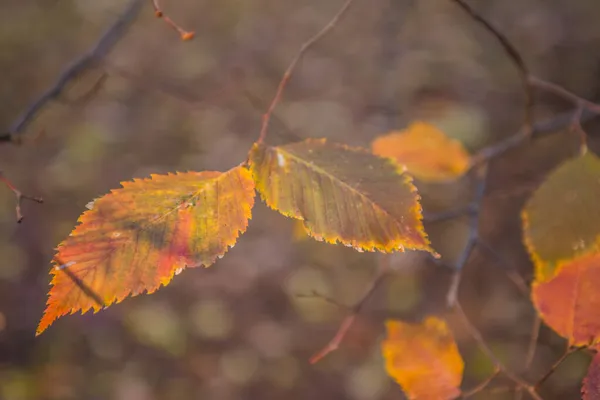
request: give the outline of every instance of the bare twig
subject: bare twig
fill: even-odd
[[[494,370],[491,375],[479,384],[473,388],[467,391],[463,391],[459,398],[466,399],[475,395],[484,390],[493,380],[501,371],[498,366],[494,366]]]
[[[317,291],[314,290],[307,294],[297,294],[296,296],[297,298],[301,298],[308,299],[313,298],[319,299],[329,304],[339,308],[342,309],[347,309],[348,307],[340,303],[334,299],[330,297],[317,292]]]
[[[469,214],[469,234],[465,245],[457,260],[455,267],[455,271],[448,290],[446,301],[447,307],[452,307],[457,300],[458,291],[463,270],[476,247],[479,239],[479,228],[481,209],[485,195],[489,168],[485,164],[478,172],[479,175],[476,190],[475,198],[472,204],[472,208],[474,211]]]
[[[489,347],[481,334],[477,329],[470,321],[464,312],[458,301],[454,303],[454,309],[471,335],[478,344],[481,349],[492,362],[496,368],[498,368],[504,375],[515,383],[517,387],[527,391],[530,396],[535,400],[542,400],[542,399],[537,392],[535,386],[525,381],[504,366]]]
[[[316,43],[335,27],[338,22],[354,2],[354,0],[346,0],[340,9],[326,25],[310,39],[304,43],[294,57],[284,73],[276,91],[276,93],[267,111],[263,116],[262,121],[262,125],[257,143],[261,143],[265,140],[270,119],[273,112],[280,100],[284,90],[287,85],[296,66],[306,51]]]
[[[541,326],[541,320],[540,316],[536,312],[533,323],[530,336],[530,340],[525,360],[524,367],[525,370],[528,370],[532,364],[535,354],[538,340]]]
[[[114,46],[123,35],[140,10],[144,0],[131,0],[129,4],[124,11],[114,23],[105,32],[90,50],[72,63],[61,73],[53,84],[35,100],[26,109],[11,125],[6,133],[0,134],[0,142],[14,142],[18,134],[24,131],[24,130],[39,111],[51,100],[59,96],[66,86],[68,82],[95,64],[108,54]]]
[[[578,108],[572,111],[566,112],[534,124],[533,129],[533,137],[538,138],[553,133],[571,126],[573,119],[577,114],[581,113],[580,118],[580,123],[586,122],[599,115],[586,109],[582,111]],[[500,156],[510,150],[519,146],[529,137],[525,129],[521,129],[520,131],[497,143],[481,149],[473,158],[472,164],[475,166]]]
[[[333,338],[320,350],[311,357],[309,361],[312,364],[316,363],[330,353],[336,350],[345,337],[348,331],[353,324],[356,318],[368,300],[373,294],[382,282],[389,271],[390,265],[389,256],[383,256],[379,265],[378,271],[369,288],[363,296],[352,308],[352,313],[345,317]]]
[[[600,114],[600,105],[583,98],[569,91],[563,87],[554,83],[544,80],[531,75],[527,78],[530,84],[538,88],[552,93],[558,96],[563,98],[577,106],[581,105],[588,110],[593,113]]]
[[[152,0],[152,2],[156,17],[164,20],[167,24],[178,32],[182,40],[186,41],[194,38],[195,32],[186,30],[181,27],[165,14],[162,8],[160,7],[159,0]]]
[[[530,339],[525,359],[523,370],[525,371],[529,370],[534,358],[537,346],[541,324],[541,320],[540,316],[536,312],[532,326],[532,330],[530,335]],[[522,388],[517,388],[515,394],[515,400],[521,400],[523,392],[522,393]]]
[[[24,194],[20,191],[5,177],[0,170],[0,182],[4,183],[15,195],[16,199],[16,214],[18,223],[22,222],[23,218],[24,218],[21,211],[21,203],[23,199],[33,201],[41,204],[44,200],[40,197],[36,197],[30,196]]]
[[[534,386],[537,390],[558,368],[569,356],[575,352],[580,350],[583,347],[567,347],[563,353],[555,362],[543,376],[536,382]]]
[[[483,26],[498,40],[509,57],[516,66],[521,79],[526,98],[524,124],[524,129],[526,136],[530,136],[533,132],[533,117],[534,99],[532,87],[528,78],[530,75],[527,67],[522,57],[514,45],[508,39],[508,38],[497,29],[488,21],[478,13],[469,5],[462,0],[451,0],[456,4],[472,18]]]

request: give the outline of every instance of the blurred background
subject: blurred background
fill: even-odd
[[[131,178],[172,171],[226,170],[244,160],[283,71],[303,42],[320,29],[342,5],[342,0],[183,0],[164,2],[164,11],[184,28],[197,32],[194,40],[184,43],[169,26],[154,18],[150,1],[143,4],[128,30],[106,58],[71,81],[62,95],[49,103],[23,133],[23,145],[0,144],[0,169],[24,192],[45,197],[44,205],[24,203],[24,223],[16,225],[13,193],[0,186],[0,400],[55,399],[315,399],[356,400],[404,398],[400,388],[385,373],[379,347],[385,318],[417,319],[442,312],[451,271],[418,251],[391,256],[394,271],[372,296],[339,349],[314,366],[307,360],[330,340],[347,311],[310,293],[316,292],[348,307],[361,298],[376,272],[381,256],[323,244],[296,234],[294,223],[257,202],[249,229],[226,256],[208,269],[188,269],[153,295],[130,298],[99,313],[63,317],[36,339],[35,329],[45,306],[53,248],[68,235],[88,202]],[[316,136],[367,148],[376,136],[406,127],[413,120],[431,121],[473,151],[515,133],[522,123],[524,95],[515,69],[495,40],[447,0],[357,0],[342,22],[303,57],[274,115],[267,142],[279,144]],[[481,233],[494,252],[475,251],[466,267],[459,296],[464,309],[502,361],[535,382],[564,351],[565,341],[543,326],[531,368],[522,371],[535,315],[528,299],[508,277],[516,272],[529,282],[532,268],[521,242],[519,209],[547,172],[578,151],[578,137],[564,130],[510,152],[493,163],[481,224]],[[128,5],[127,0],[0,0],[0,130],[4,130],[77,57],[87,51]],[[591,100],[600,99],[600,3],[596,0],[472,0],[472,4],[515,44],[532,72]],[[540,389],[544,399],[576,399],[590,358],[583,353],[572,355]],[[468,222],[462,218],[425,226],[444,264],[453,264],[467,239]],[[472,186],[459,184],[418,185],[427,211],[434,212],[464,206],[472,194]],[[490,375],[493,367],[459,323],[453,329],[466,365],[464,388],[470,389]],[[536,119],[546,119],[572,106],[548,93],[537,92]],[[599,150],[594,134],[600,130],[598,123],[585,124],[592,150]],[[479,393],[478,399],[513,399],[514,392]],[[500,378],[494,386],[507,386]]]

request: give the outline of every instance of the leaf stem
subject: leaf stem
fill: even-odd
[[[0,182],[4,183],[15,195],[16,199],[16,204],[15,208],[16,210],[17,222],[21,223],[24,217],[21,210],[21,204],[23,199],[33,201],[39,203],[43,203],[43,199],[40,197],[35,197],[24,194],[19,190],[5,177],[0,170]]]

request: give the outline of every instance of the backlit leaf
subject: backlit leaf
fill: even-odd
[[[423,228],[421,207],[419,203],[419,196],[408,175],[390,160],[374,156],[366,150],[328,143],[324,140],[311,139],[303,142],[277,147],[255,144],[250,153],[250,163],[257,189],[268,206],[287,216],[302,220],[309,235],[316,239],[332,243],[340,242],[359,250],[392,252],[401,251],[405,248],[432,251]]]
[[[534,305],[545,322],[559,334],[569,340],[570,344],[578,346],[599,342],[600,335],[600,253],[583,256],[574,260],[570,263],[562,266],[555,276],[548,281],[540,282],[534,282],[532,286],[532,298]]]
[[[387,331],[387,337],[382,343],[382,351],[385,359],[387,372],[402,388],[409,399],[430,400],[436,400],[453,399],[459,396],[464,367],[464,363],[453,337],[445,322],[435,317],[430,317],[419,324],[411,324],[399,321],[391,320],[386,321]]]
[[[553,171],[528,201],[522,215],[525,242],[536,269],[536,280],[541,281],[550,279],[561,266],[577,257],[587,253],[600,251],[600,159],[588,151],[583,155],[565,162]]]
[[[53,260],[52,283],[46,310],[37,330],[37,335],[45,330],[56,318],[79,310],[83,313],[92,308],[97,311],[102,307],[85,289],[91,290],[106,306],[145,291],[151,293],[167,283],[185,267],[208,266],[235,244],[239,234],[246,230],[255,196],[253,180],[248,169],[240,166],[225,172],[193,172],[162,175],[122,183],[121,187],[87,205],[89,209],[80,216],[79,224],[59,246]],[[67,269],[59,269],[63,265],[68,265]],[[73,281],[80,281],[83,285],[78,285]]]
[[[461,175],[468,169],[470,161],[469,155],[460,142],[447,136],[435,126],[424,122],[414,122],[407,129],[378,137],[372,144],[372,149],[375,154],[394,159],[400,164],[405,165],[408,172],[416,178],[424,181],[433,182],[444,181],[455,178]]]
[[[600,354],[597,353],[594,357],[588,369],[588,373],[584,379],[581,392],[582,392],[582,400],[595,400],[600,399]]]

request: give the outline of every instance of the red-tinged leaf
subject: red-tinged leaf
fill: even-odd
[[[559,334],[568,339],[570,344],[576,346],[593,344],[599,342],[600,336],[600,254],[591,254],[580,257],[561,267],[557,274],[548,281],[534,282],[532,289],[532,298],[534,305],[545,322]]]
[[[470,156],[459,141],[450,138],[434,125],[422,122],[414,122],[405,130],[391,133],[378,137],[372,144],[373,153],[385,157],[392,158],[400,164],[405,165],[409,173],[417,179],[428,182],[436,182],[445,181],[456,178],[466,172],[470,163]]]
[[[462,380],[464,363],[451,333],[444,321],[434,317],[430,317],[419,324],[411,324],[399,321],[390,320],[386,321],[387,331],[387,337],[382,343],[382,350],[386,363],[386,371],[402,388],[409,399],[430,400],[440,400],[453,399],[459,396],[461,392],[459,388]]]
[[[64,242],[58,246],[54,260],[53,279],[46,310],[37,330],[37,334],[43,332],[56,318],[79,310],[83,313],[93,308],[96,312],[103,307],[99,302],[106,306],[145,291],[152,293],[162,285],[168,284],[175,274],[185,267],[208,266],[235,244],[238,236],[246,230],[254,202],[254,184],[250,173],[246,168],[239,166],[227,172],[195,172],[159,175],[122,183],[122,187],[88,204],[90,210],[83,213],[79,219],[79,224]]]
[[[535,266],[536,281],[544,281],[550,279],[565,263],[569,263],[575,258],[589,253],[600,252],[600,159],[592,153],[588,152],[579,157],[566,161],[552,172],[529,200],[522,214],[524,240]]]
[[[582,390],[581,388],[582,396],[582,400],[596,400],[600,399],[600,355],[598,352],[594,357],[590,365],[586,376],[583,381]]]
[[[312,139],[303,142],[277,147],[255,144],[250,153],[250,165],[259,193],[268,206],[287,216],[303,221],[308,234],[318,240],[323,240],[329,243],[341,243],[359,250],[391,252],[412,249],[424,250],[433,252],[423,228],[420,199],[410,177],[398,166],[390,160],[375,156],[366,150],[328,143],[324,139],[318,140]]]

